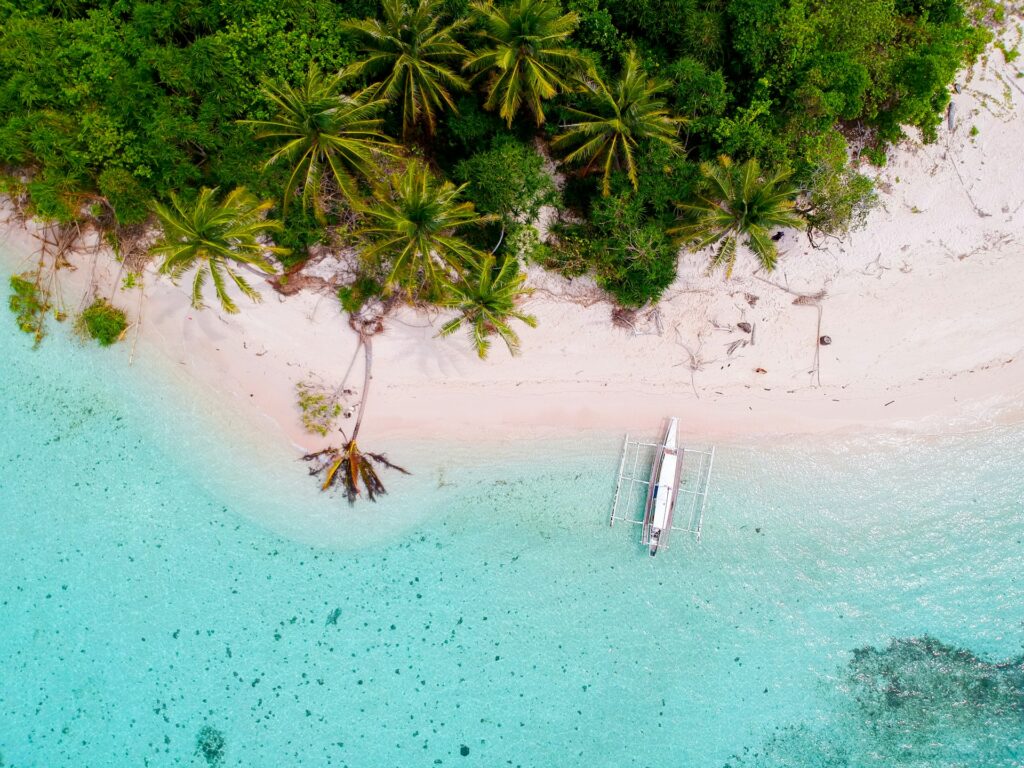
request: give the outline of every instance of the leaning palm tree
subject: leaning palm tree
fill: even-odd
[[[457,274],[482,254],[454,232],[465,227],[493,220],[493,216],[477,214],[472,203],[458,200],[465,186],[457,187],[434,176],[424,163],[412,160],[402,175],[394,180],[391,186],[378,188],[372,201],[363,211],[366,225],[357,233],[369,242],[363,253],[365,258],[382,266],[387,270],[386,286],[390,289],[400,288],[414,293],[419,286],[436,294]]]
[[[516,0],[510,6],[496,7],[488,2],[475,2],[473,8],[481,29],[485,47],[469,56],[464,66],[478,80],[485,80],[486,109],[497,110],[510,126],[523,104],[532,112],[537,125],[541,125],[545,119],[542,102],[560,93],[574,90],[580,77],[592,74],[592,66],[580,52],[568,46],[567,41],[580,20],[575,12],[562,14],[558,4],[547,0]]]
[[[774,270],[778,252],[768,230],[773,227],[803,228],[805,222],[794,209],[797,189],[790,181],[790,172],[780,172],[770,176],[763,175],[757,160],[753,159],[736,166],[727,156],[721,156],[717,164],[705,163],[700,167],[707,184],[707,192],[697,197],[695,201],[679,205],[686,223],[668,231],[691,245],[695,251],[718,243],[709,270],[724,265],[727,277],[731,276],[741,236],[766,270]]]
[[[619,80],[610,88],[596,78],[592,87],[596,102],[594,111],[567,109],[578,120],[567,125],[564,132],[554,139],[553,147],[557,149],[573,149],[565,157],[566,162],[581,166],[584,174],[600,170],[603,174],[602,191],[605,196],[610,195],[610,181],[613,169],[624,168],[634,188],[638,186],[635,152],[640,142],[649,141],[661,142],[675,152],[682,149],[677,137],[682,120],[671,115],[659,94],[669,86],[667,82],[648,79],[634,51],[629,51]]]
[[[485,358],[491,346],[490,335],[495,334],[504,341],[512,355],[518,354],[520,347],[519,337],[509,325],[510,319],[515,319],[535,328],[537,323],[535,316],[520,312],[517,308],[518,300],[532,293],[531,289],[524,288],[525,275],[519,272],[516,259],[506,257],[498,267],[492,254],[487,254],[484,259],[458,282],[452,285],[443,305],[457,310],[460,314],[441,327],[440,336],[449,336],[465,325],[480,359]]]
[[[288,249],[266,244],[260,239],[265,233],[282,230],[280,221],[265,218],[266,212],[273,207],[273,201],[261,201],[242,188],[237,188],[218,201],[217,189],[203,188],[194,203],[184,202],[174,194],[170,195],[170,206],[154,202],[154,209],[163,230],[163,236],[151,251],[164,258],[158,270],[176,281],[187,271],[196,269],[192,287],[192,306],[197,309],[203,308],[203,289],[207,278],[211,279],[222,308],[229,313],[237,312],[238,308],[228,293],[225,274],[242,293],[254,301],[259,301],[259,294],[234,268],[240,266],[271,275],[275,271],[266,254],[286,254]]]
[[[292,169],[283,194],[283,212],[292,198],[299,189],[304,208],[312,205],[318,217],[322,218],[324,210],[324,181],[327,174],[340,193],[351,202],[359,200],[358,177],[371,178],[375,175],[377,157],[395,155],[390,140],[382,131],[383,120],[378,116],[387,106],[386,100],[364,91],[351,95],[341,94],[342,75],[326,77],[313,64],[298,89],[286,84],[265,85],[264,94],[275,105],[277,112],[273,119],[241,121],[255,128],[257,138],[274,140],[278,145],[264,166],[283,164]]]
[[[331,447],[305,455],[303,459],[312,463],[310,475],[323,475],[321,490],[325,491],[340,485],[349,503],[354,503],[364,488],[370,501],[375,501],[377,496],[387,492],[374,464],[409,474],[405,469],[390,462],[384,454],[365,452],[358,447],[357,441],[364,417],[372,374],[372,333],[367,331],[359,324],[357,318],[352,317],[349,324],[357,331],[360,345],[364,352],[364,378],[357,418],[351,436],[339,447]]]
[[[459,20],[446,26],[439,24],[444,0],[382,0],[383,20],[373,19],[347,21],[342,26],[360,38],[360,49],[367,57],[346,68],[345,75],[384,76],[371,89],[374,94],[400,105],[404,136],[408,137],[418,125],[422,125],[429,136],[435,131],[438,113],[445,109],[456,110],[451,92],[468,90],[468,84],[453,68],[470,53],[455,39],[455,35],[466,26],[468,20]]]

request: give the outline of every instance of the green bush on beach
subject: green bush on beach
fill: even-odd
[[[28,279],[28,276],[15,275],[10,278],[9,283],[12,291],[9,300],[9,308],[15,315],[17,325],[20,330],[33,336],[37,345],[45,335],[45,317],[50,308],[50,304],[38,287],[35,281]]]
[[[109,346],[120,340],[128,326],[126,316],[124,312],[103,299],[98,298],[80,314],[76,326],[83,334],[96,341],[102,346]]]

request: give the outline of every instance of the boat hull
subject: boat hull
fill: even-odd
[[[657,450],[652,465],[644,514],[642,544],[648,546],[650,555],[654,556],[661,547],[665,546],[670,531],[681,477],[683,454],[678,445],[678,422],[676,418],[671,418],[667,427],[664,438]]]

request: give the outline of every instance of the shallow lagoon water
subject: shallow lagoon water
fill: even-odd
[[[393,479],[387,504],[355,509],[319,495],[292,455],[203,401],[166,366],[125,366],[126,351],[84,348],[58,330],[35,352],[9,321],[0,323],[0,754],[3,766],[502,766],[977,766],[1024,766],[1024,426],[953,437],[820,440],[720,447],[703,543],[677,537],[670,551],[652,560],[636,544],[636,530],[606,527],[618,446],[613,437],[495,447],[385,445],[415,476]]]

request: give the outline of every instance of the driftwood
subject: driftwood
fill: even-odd
[[[810,373],[817,386],[821,386],[820,345],[819,340],[821,336],[821,325],[823,312],[822,301],[827,295],[827,286],[812,294],[806,294],[794,291],[787,287],[755,275],[756,279],[794,296],[792,304],[798,306],[811,306],[817,310],[817,318],[816,331],[814,337],[814,349],[812,366]]]

